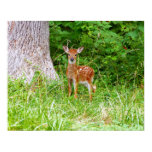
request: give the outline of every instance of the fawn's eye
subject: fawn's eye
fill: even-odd
[[[77,56],[77,55],[78,54],[74,55]]]

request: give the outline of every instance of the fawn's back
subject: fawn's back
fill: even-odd
[[[77,66],[77,69],[78,73],[77,71],[78,76],[78,80],[81,82],[85,81],[92,82],[93,80],[94,75],[94,71],[91,67],[87,66]]]

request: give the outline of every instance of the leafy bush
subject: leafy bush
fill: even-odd
[[[67,58],[62,48],[63,45],[67,45],[71,48],[77,48],[84,45],[84,50],[78,58],[78,64],[83,65],[88,65],[94,68],[96,74],[95,75],[98,79],[102,77],[110,84],[120,83],[122,82],[139,84],[143,83],[144,77],[144,22],[142,21],[82,21],[50,21],[50,44],[51,56],[55,67],[57,71],[64,72],[67,65]]]

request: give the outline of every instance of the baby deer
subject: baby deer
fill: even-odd
[[[94,71],[91,67],[85,66],[77,66],[76,63],[77,54],[83,52],[81,51],[85,48],[83,47],[81,47],[76,50],[77,49],[72,49],[68,50],[70,49],[66,46],[63,46],[64,51],[68,54],[68,65],[66,73],[68,80],[68,84],[69,96],[70,96],[72,91],[71,87],[72,81],[74,84],[74,97],[77,98],[78,83],[84,84],[88,89],[89,90],[90,100],[92,100],[92,91],[95,92],[96,88],[96,86],[92,84],[94,75]]]

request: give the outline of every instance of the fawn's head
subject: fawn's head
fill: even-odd
[[[77,49],[70,49],[66,46],[63,46],[63,50],[68,54],[68,61],[71,65],[72,64],[76,63],[76,58],[78,53],[81,53],[84,48],[85,47],[81,47]]]

